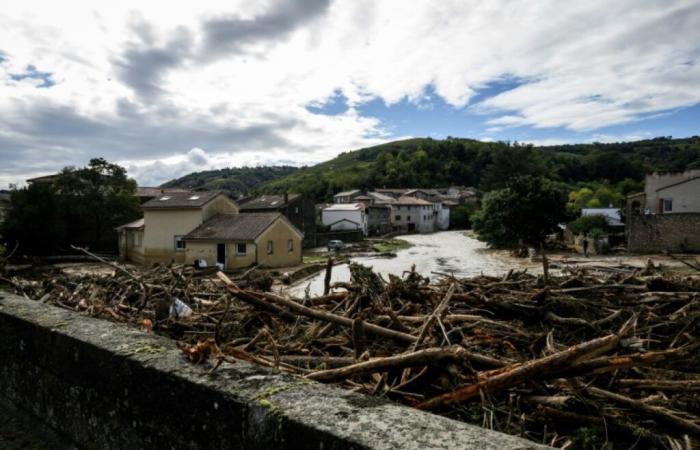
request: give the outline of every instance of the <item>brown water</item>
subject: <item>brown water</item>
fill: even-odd
[[[436,272],[453,274],[457,276],[472,276],[481,274],[492,275],[500,275],[513,268],[520,270],[525,268],[534,273],[541,271],[541,265],[526,258],[514,258],[506,251],[488,249],[484,243],[467,236],[461,231],[447,231],[431,234],[399,236],[413,245],[410,249],[398,250],[396,258],[360,257],[354,258],[350,260],[372,267],[386,279],[389,273],[400,276],[413,265],[421,275],[434,278]],[[296,296],[301,296],[308,285],[311,296],[321,294],[323,290],[324,271],[289,288],[289,293]],[[350,275],[347,265],[343,264],[333,268],[332,281],[348,281]]]

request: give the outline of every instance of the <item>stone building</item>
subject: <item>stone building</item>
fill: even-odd
[[[629,196],[627,200],[626,221],[626,237],[629,250],[635,252],[661,252],[665,251],[682,252],[700,252],[700,170],[692,170],[680,173],[655,173],[646,176],[644,192]]]

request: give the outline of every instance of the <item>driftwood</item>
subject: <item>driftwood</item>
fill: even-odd
[[[29,270],[21,277],[2,274],[1,286],[30,298],[103,319],[121,322],[177,340],[185,357],[213,372],[226,361],[243,360],[314,380],[336,383],[357,391],[440,412],[509,433],[521,434],[556,447],[585,447],[577,430],[583,426],[602,443],[607,439],[617,448],[691,448],[697,445],[697,406],[700,401],[700,342],[700,277],[676,277],[654,267],[642,272],[625,266],[615,269],[566,267],[566,276],[551,272],[545,287],[541,278],[515,269],[501,276],[460,277],[436,273],[431,281],[412,269],[384,280],[367,267],[350,263],[350,280],[327,284],[327,294],[296,298],[285,292],[266,292],[271,280],[258,268],[231,278],[174,264],[145,269],[121,267],[88,252],[83,254],[116,269],[110,274],[69,275],[47,267],[35,275]]]

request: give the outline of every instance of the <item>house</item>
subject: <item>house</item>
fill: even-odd
[[[274,268],[302,264],[302,244],[303,234],[286,216],[279,212],[260,213],[217,214],[202,223],[183,237],[185,244],[185,263],[192,263],[196,260],[205,260],[208,266],[219,264],[229,270],[247,267],[253,264]]]
[[[138,221],[118,227],[120,256],[124,260],[145,264],[157,262],[166,263],[172,261],[185,263],[186,244],[182,238],[210,218],[218,214],[234,214],[238,212],[238,205],[221,191],[203,191],[174,193],[159,196],[143,204],[142,208],[144,215],[142,222]]]
[[[328,227],[333,231],[346,230],[361,230],[364,235],[368,236],[368,220],[364,204],[359,203],[348,203],[344,204],[334,204],[322,210],[322,224]]]
[[[392,223],[391,219],[392,213],[392,209],[391,205],[377,204],[373,204],[366,206],[368,225],[368,233],[371,235],[382,235],[392,231]]]
[[[606,220],[608,226],[612,229],[625,227],[622,221],[622,212],[620,208],[582,208],[581,212],[581,216],[603,216]]]
[[[445,230],[449,228],[450,222],[450,208],[443,203],[442,196],[438,190],[434,189],[413,189],[408,191],[403,195],[406,197],[414,197],[431,203],[432,207],[433,230]]]
[[[240,201],[240,213],[280,212],[298,229],[305,235],[310,235],[315,233],[315,228],[316,222],[314,202],[300,194],[286,194],[280,195],[263,195]]]
[[[433,212],[433,203],[414,197],[401,196],[392,205],[392,230],[402,232],[412,232],[427,233],[435,231],[435,222]]]
[[[646,176],[644,193],[636,194],[632,200],[637,203],[630,206],[634,209],[639,209],[648,214],[662,214],[692,212],[700,212],[700,169],[676,173],[654,173]]]
[[[668,251],[679,252],[700,252],[700,169],[677,173],[654,173],[646,176],[644,192],[632,195],[627,198],[626,234],[628,251],[637,252],[657,252]]]
[[[148,187],[144,187],[138,186],[134,195],[138,198],[140,203],[142,204],[156,197],[166,195],[178,193],[187,193],[192,191],[187,189],[177,188],[170,188]]]
[[[334,203],[339,204],[355,202],[354,201],[355,198],[364,194],[362,190],[356,189],[342,192],[340,192],[334,195]]]
[[[141,264],[145,262],[143,241],[144,225],[144,219],[142,218],[137,220],[115,228],[118,235],[118,249],[121,260],[133,262]]]

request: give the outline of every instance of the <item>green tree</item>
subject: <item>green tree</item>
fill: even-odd
[[[590,216],[583,216],[576,219],[568,224],[567,227],[574,235],[589,235],[593,229],[607,230],[608,226],[606,218],[600,215],[592,215]]]
[[[508,247],[521,243],[537,247],[544,243],[546,236],[558,230],[558,224],[564,222],[567,218],[565,193],[546,179],[530,176],[516,177],[506,184],[505,188],[488,193],[483,200],[481,209],[473,216],[473,228],[480,238],[494,247]]]
[[[79,169],[68,167],[63,169],[54,183],[35,183],[23,189],[15,189],[11,194],[9,214],[3,228],[3,234],[8,242],[18,241],[22,252],[27,254],[42,255],[66,251],[71,244],[91,246],[95,250],[116,250],[116,238],[115,227],[140,217],[139,201],[134,195],[137,183],[127,177],[125,169],[99,158],[90,161],[89,166]]]

